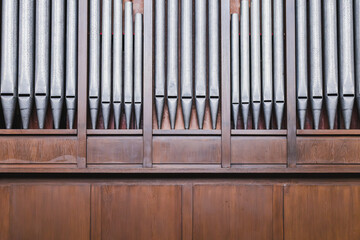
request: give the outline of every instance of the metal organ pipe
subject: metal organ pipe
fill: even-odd
[[[134,48],[135,46],[134,53],[134,96],[135,118],[135,126],[138,130],[140,127],[141,116],[142,106],[142,93],[143,87],[142,89],[143,75],[143,63],[142,65],[143,57],[143,46],[142,48],[143,40],[142,34],[143,30],[143,19],[142,14],[138,13],[135,16],[135,35]]]
[[[237,129],[237,122],[239,110],[240,100],[240,62],[239,55],[240,51],[239,44],[239,18],[238,14],[232,14],[231,17],[231,87],[232,91],[231,96],[232,114],[234,126],[235,129]]]

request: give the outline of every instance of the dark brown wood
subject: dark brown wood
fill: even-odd
[[[190,184],[186,184],[182,186],[182,240],[192,240],[193,238],[193,186],[190,182]]]
[[[0,186],[0,239],[10,239],[10,233],[9,235],[10,225],[10,186],[5,185],[1,185],[3,186]]]
[[[297,130],[297,135],[306,136],[360,136],[360,130],[356,129],[347,130],[343,129],[333,129],[335,130],[323,129],[315,130],[311,129],[308,129],[304,130]]]
[[[153,135],[156,136],[163,136],[161,135],[168,136],[179,136],[177,135],[184,136],[221,136],[221,130],[179,130],[162,130],[154,129],[153,131]]]
[[[205,137],[189,136],[185,137],[179,136],[172,136],[164,137],[153,136],[153,162],[162,164],[167,163],[175,164],[176,163],[181,164],[185,163],[190,164],[194,164],[198,163],[205,164],[221,164],[221,138],[212,136]]]
[[[80,0],[79,3],[78,43],[78,105],[77,103],[78,111],[77,119],[78,125],[78,152],[77,163],[79,168],[86,168],[86,140],[87,118],[87,101],[88,69],[88,10],[88,0]]]
[[[296,167],[296,161],[297,157],[296,148],[296,73],[295,50],[296,43],[295,40],[295,0],[286,0],[285,4],[286,8],[285,14],[286,18],[285,23],[286,21],[286,88],[287,124],[288,135],[287,137],[288,167]]]
[[[234,164],[287,164],[287,152],[286,143],[287,145],[286,137],[252,136],[246,136],[244,137],[231,137],[231,144],[232,145],[231,152],[231,163]]]
[[[273,238],[271,239],[283,240],[284,238],[283,234],[284,224],[284,186],[280,184],[275,184],[277,185],[273,185],[273,202],[272,200],[273,206],[272,205],[273,214]]]
[[[144,71],[143,97],[144,101],[143,116],[143,125],[144,129],[143,134],[144,134],[143,139],[144,144],[143,145],[144,148],[143,153],[143,167],[147,167],[147,168],[152,166],[152,139],[153,99],[153,35],[153,1],[144,1],[144,65]]]
[[[138,164],[143,162],[143,141],[142,137],[109,137],[102,137],[88,137],[87,156],[88,154],[87,163],[90,164],[110,164],[119,163]]]
[[[24,135],[59,135],[76,136],[78,132],[78,130],[74,129],[25,129],[0,129],[0,135],[3,136],[10,136],[15,135],[19,136]]]
[[[232,130],[231,131],[231,135],[234,136],[287,136],[287,130],[255,130],[251,129],[245,130],[234,129]]]
[[[101,215],[101,196],[102,198],[101,190],[101,186],[96,185],[92,185],[91,188],[91,208],[90,212],[91,220],[90,226],[91,230],[91,240],[101,240]]]
[[[221,159],[223,168],[230,168],[231,140],[231,110],[230,95],[231,97],[230,82],[230,0],[221,1],[221,97],[221,110],[222,114],[221,125],[222,132],[221,149]]]
[[[303,239],[313,240],[317,239],[338,240],[351,240],[360,238],[360,208],[360,186],[345,186],[341,185],[335,186],[306,186],[286,186],[284,196],[284,220],[285,224],[284,233],[284,239],[298,240]]]
[[[88,129],[87,132],[87,136],[108,136],[115,135],[122,136],[120,135],[127,136],[141,136],[143,132],[143,130],[141,129],[129,129],[131,130],[123,129],[118,129],[120,130],[112,129],[106,129],[108,130],[99,129],[91,130],[93,129]]]

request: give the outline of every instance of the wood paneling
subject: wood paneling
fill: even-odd
[[[23,136],[21,137],[0,137],[0,164],[3,163],[50,163],[63,164],[76,163],[77,159],[77,137],[37,137]]]
[[[136,164],[142,163],[143,159],[143,141],[142,137],[108,137],[88,137],[87,156],[88,156],[87,163],[90,164],[95,164],[118,163],[127,163]]]
[[[245,137],[233,136],[231,139],[231,163],[234,164],[286,164],[287,160],[287,142],[286,137],[276,137],[246,136]]]
[[[273,190],[272,186],[266,186],[228,185],[201,185],[194,186],[193,211],[193,239],[199,240],[203,239],[210,240],[212,239],[216,240],[220,239],[235,240],[241,239],[264,240],[273,239],[273,206],[272,202],[273,198]]]
[[[41,185],[15,185],[11,187],[10,200],[10,204],[6,206],[1,205],[0,210],[2,213],[8,209],[10,215],[8,225],[4,225],[8,228],[9,233],[9,237],[0,239],[54,239],[52,240],[62,239],[66,240],[73,239],[89,239],[90,227],[90,185],[49,185],[43,184]],[[4,227],[2,223],[0,227]],[[2,194],[0,199],[3,199]]]
[[[360,142],[359,138],[355,137],[298,137],[297,142],[297,148],[298,158],[297,163],[300,164],[349,164],[360,163]]]
[[[10,187],[5,185],[6,186],[0,186],[0,239],[5,239],[3,240],[9,239],[10,219]]]
[[[193,164],[191,163],[212,164],[221,164],[221,137],[209,137],[181,136],[170,136],[172,137],[165,136],[161,137],[153,136],[153,163],[186,163]]]
[[[285,230],[284,228],[285,239],[298,240],[317,240],[321,239],[332,240],[349,240],[360,239],[360,186],[306,186],[298,186],[286,186],[284,196],[284,212]]]
[[[92,212],[92,216],[101,217],[101,227],[97,226],[97,231],[92,232],[93,236],[92,239],[137,239],[156,240],[181,239],[181,186],[177,186],[127,185],[108,185],[106,186],[96,186],[92,189],[101,189],[96,191],[102,196],[95,203],[98,207],[93,208],[97,213]],[[96,218],[93,223],[99,223]]]

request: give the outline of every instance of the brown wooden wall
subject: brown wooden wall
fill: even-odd
[[[191,240],[208,239],[297,240],[303,239],[352,240],[360,238],[360,180],[287,179],[283,180],[259,179],[228,180],[198,179],[186,180],[164,179],[132,180],[79,180],[73,179],[43,180],[33,180],[0,180],[0,239],[152,239],[157,240],[168,239]]]

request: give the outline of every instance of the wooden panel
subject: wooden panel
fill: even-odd
[[[317,240],[321,239],[334,240],[347,240],[360,239],[360,186],[296,186],[295,185],[285,187],[284,204],[284,208],[285,230],[284,228],[285,239],[298,240]]]
[[[210,240],[227,239],[227,240],[238,239],[264,240],[273,239],[273,201],[272,186],[224,185],[199,185],[194,187],[193,228],[193,239],[199,240],[202,239]]]
[[[347,164],[360,163],[360,142],[359,138],[355,137],[297,137],[297,152],[298,158],[297,163],[300,164]]]
[[[10,218],[10,212],[9,214],[10,208],[10,187],[8,186],[0,186],[0,239],[11,239],[9,238]]]
[[[134,164],[137,163],[142,163],[143,159],[143,141],[142,137],[88,137],[87,156],[88,156],[87,163],[90,164],[120,163],[130,163]]]
[[[90,189],[89,185],[80,185],[76,186],[66,185],[59,186],[49,185],[20,185],[12,187],[10,214],[10,239],[54,239],[52,240],[62,239],[66,240],[73,239],[89,239],[90,227]]]
[[[181,239],[181,186],[152,186],[138,185],[134,186],[126,185],[119,186],[110,185],[101,187],[101,239],[137,239],[156,240]]]
[[[201,137],[187,136],[157,137],[153,136],[153,163],[193,163],[212,164],[221,163],[221,137],[215,137],[205,136]]]
[[[287,158],[287,144],[286,137],[260,137],[254,136],[250,137],[246,136],[247,137],[231,137],[231,163],[234,164],[286,164]]]
[[[21,137],[0,137],[0,163],[54,163],[58,164],[60,163],[65,164],[72,163],[76,163],[77,153],[77,137],[34,137],[25,136]]]

